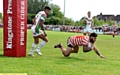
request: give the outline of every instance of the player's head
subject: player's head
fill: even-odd
[[[50,13],[51,9],[49,6],[46,6],[44,9],[45,13],[48,14]]]
[[[95,33],[91,33],[90,36],[90,42],[94,43],[95,42],[98,35]]]
[[[87,14],[89,18],[90,16],[91,18],[91,12],[89,10]]]

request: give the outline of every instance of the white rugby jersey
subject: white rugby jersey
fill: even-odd
[[[85,29],[86,28],[87,29],[91,29],[93,19],[91,18],[85,17],[86,25]]]

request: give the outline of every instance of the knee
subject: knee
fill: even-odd
[[[67,54],[63,53],[64,57],[69,57],[70,54]]]

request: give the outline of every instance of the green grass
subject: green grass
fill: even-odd
[[[88,52],[89,53],[84,53],[82,52],[82,48],[81,46],[78,54],[71,54],[69,58],[64,57],[59,49],[54,49],[53,46],[61,41],[66,48],[66,41],[69,36],[79,34],[77,33],[71,33],[59,32],[47,31],[49,42],[43,47],[41,51],[43,54],[43,56],[39,56],[35,54],[35,58],[27,56],[22,58],[6,57],[3,56],[3,29],[0,29],[0,67],[0,73],[26,73],[29,75],[120,75],[120,47],[120,36],[116,36],[115,39],[112,39],[112,36],[108,35],[99,35],[99,36],[96,42],[96,46],[98,47],[100,51],[106,58],[107,59],[102,59],[95,54],[94,51]],[[27,54],[31,47],[33,40],[30,30],[28,30],[27,37]]]

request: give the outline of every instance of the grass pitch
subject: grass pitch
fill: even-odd
[[[82,51],[82,47],[80,47],[79,52],[80,53],[75,54],[71,54],[70,57],[64,57],[59,49],[54,49],[53,46],[58,43],[61,42],[62,42],[64,47],[68,47],[66,45],[67,38],[72,35],[81,35],[83,34],[73,33],[59,32],[47,31],[49,42],[43,47],[41,51],[43,54],[43,56],[38,56],[38,55],[34,53],[35,54],[35,58],[27,56],[22,58],[6,57],[3,56],[3,29],[0,29],[0,67],[0,73],[26,73],[29,75],[120,75],[120,40],[120,36],[116,36],[115,39],[112,39],[112,36],[108,35],[99,35],[95,44],[99,49],[102,54],[103,55],[107,58],[105,59],[103,59],[98,56],[92,51],[87,53],[83,53]],[[31,34],[30,30],[28,30],[27,37],[27,54],[31,47],[31,46],[33,42],[32,34]]]

